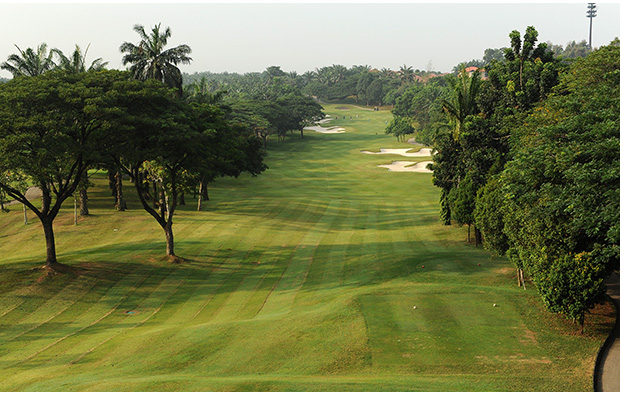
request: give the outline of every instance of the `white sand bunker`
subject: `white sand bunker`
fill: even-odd
[[[309,130],[314,131],[320,133],[328,134],[345,133],[345,129],[344,127],[336,126],[327,127],[317,126],[309,126],[304,128],[304,130]],[[326,117],[317,123],[321,124],[333,120],[332,116],[326,115]]]
[[[312,126],[310,127],[305,127],[304,130],[309,130],[314,131],[320,133],[328,134],[345,133],[345,128],[343,127],[335,126],[327,128],[319,126]]]
[[[407,157],[427,157],[432,155],[432,149],[428,148],[422,148],[417,152],[408,152],[413,148],[407,148],[403,149],[380,149],[380,152],[362,151],[360,153],[371,154],[395,154]]]
[[[432,161],[426,161],[415,163],[417,162],[403,161],[396,161],[391,164],[387,165],[379,165],[378,167],[386,168],[390,171],[401,172],[409,172],[428,173],[432,173],[431,169],[427,169],[427,165],[433,163]]]
[[[42,194],[42,192],[40,188],[36,187],[29,187],[26,192],[24,196],[31,202],[36,199],[41,198]],[[18,204],[19,202],[15,200],[13,200],[3,204],[6,206]]]

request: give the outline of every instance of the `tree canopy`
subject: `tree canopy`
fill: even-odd
[[[110,149],[111,135],[117,131],[113,126],[121,110],[115,105],[119,92],[115,87],[117,83],[125,81],[128,76],[120,72],[94,72],[74,74],[54,70],[37,76],[16,78],[0,86],[0,172],[7,172],[16,177],[26,177],[42,190],[42,207],[37,207],[25,197],[25,191],[14,187],[8,180],[0,180],[0,186],[8,195],[24,204],[35,213],[42,223],[46,238],[47,253],[46,268],[53,271],[58,269],[52,223],[56,217],[63,202],[73,194],[87,168],[103,159],[103,154]]]
[[[620,203],[617,198],[620,193],[620,174],[617,169],[620,162],[620,134],[616,124],[620,118],[619,106],[620,82],[620,48],[608,45],[576,61],[569,72],[563,75],[562,83],[555,88],[556,93],[544,102],[530,115],[521,129],[514,160],[507,164],[503,180],[506,196],[506,233],[510,244],[509,254],[530,272],[547,306],[583,322],[583,314],[602,298],[605,290],[602,280],[620,265]]]

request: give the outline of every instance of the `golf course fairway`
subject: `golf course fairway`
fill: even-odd
[[[376,166],[404,159],[398,155],[368,155],[360,152],[413,147],[384,134],[385,122],[392,118],[389,110],[374,111],[349,104],[324,105],[334,120],[323,126],[345,127],[345,133],[326,134],[308,130],[301,139],[298,132],[281,142],[269,141],[266,172],[255,178],[219,179],[209,185],[210,199],[202,212],[196,212],[196,200],[190,196],[175,216],[175,251],[184,261],[173,265],[164,259],[164,232],[141,207],[129,181],[125,185],[129,211],[115,212],[104,171],[91,173],[90,215],[73,224],[73,201],[69,200],[54,224],[59,262],[81,269],[78,275],[41,276],[46,250],[41,226],[30,212],[30,224],[25,226],[20,204],[0,216],[0,391],[591,391],[594,359],[613,322],[610,306],[599,307],[586,318],[585,335],[564,319],[545,311],[531,283],[526,290],[517,287],[514,268],[504,259],[491,259],[486,251],[466,243],[467,227],[442,226],[438,219],[439,189],[432,185],[430,173],[392,172]],[[406,160],[429,161],[429,156]]]

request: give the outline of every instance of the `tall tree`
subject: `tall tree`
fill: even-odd
[[[42,203],[40,207],[27,199],[23,191],[0,179],[0,187],[10,196],[23,204],[36,214],[42,224],[46,243],[46,262],[44,267],[49,272],[62,271],[65,267],[57,261],[53,223],[64,201],[71,196],[79,185],[86,170],[93,164],[101,160],[104,152],[110,148],[110,136],[117,130],[112,126],[119,110],[113,103],[119,91],[111,88],[117,80],[127,79],[123,73],[109,72],[70,74],[54,71],[30,78],[18,78],[0,86],[0,173],[7,170],[29,178],[42,192]]]
[[[517,61],[518,65],[519,84],[517,88],[518,90],[523,91],[525,86],[523,82],[523,76],[524,66],[526,61],[544,57],[547,50],[547,43],[540,43],[536,48],[535,46],[538,39],[538,33],[533,26],[528,26],[522,40],[519,31],[514,30],[510,33],[511,47],[504,50],[504,56],[507,61]]]
[[[478,113],[477,97],[480,91],[481,83],[480,75],[477,69],[470,75],[465,70],[465,66],[461,65],[460,73],[457,78],[452,78],[448,80],[453,90],[453,96],[451,100],[442,100],[443,109],[454,123],[453,139],[459,141],[465,118],[470,115],[474,115]]]
[[[119,50],[125,54],[122,59],[123,65],[131,64],[130,69],[136,79],[143,81],[147,79],[154,79],[162,82],[168,86],[176,89],[179,96],[182,96],[182,75],[177,65],[180,64],[189,64],[192,59],[188,56],[191,52],[191,48],[187,45],[183,44],[173,48],[165,49],[171,34],[170,28],[168,27],[162,31],[160,23],[152,28],[150,34],[146,33],[142,25],[136,24],[133,29],[140,37],[140,41],[136,44],[125,42],[120,46]]]
[[[62,70],[66,72],[75,74],[90,71],[99,71],[104,70],[108,62],[104,62],[102,58],[98,58],[92,61],[87,69],[87,65],[86,58],[90,44],[87,46],[84,52],[76,43],[74,51],[69,58],[60,50],[56,48],[52,49],[51,53],[55,54],[59,59],[56,69]],[[87,190],[90,184],[88,180],[88,172],[86,171],[80,184],[79,192],[80,200],[80,215],[84,216],[89,214],[88,205],[88,197]]]
[[[266,168],[262,163],[262,155],[258,153],[261,145],[256,139],[236,138],[232,131],[221,117],[221,111],[215,106],[202,103],[188,104],[182,101],[171,101],[167,103],[165,98],[160,98],[160,103],[148,110],[155,112],[158,126],[153,125],[153,120],[145,120],[147,127],[131,137],[124,157],[120,160],[131,175],[143,208],[157,221],[164,231],[166,239],[166,255],[173,260],[177,259],[174,247],[173,219],[179,200],[179,195],[195,183],[197,174],[202,178],[206,178],[224,175],[238,176],[243,170],[257,175]],[[150,191],[153,185],[157,186],[159,196]],[[163,115],[165,122],[160,122]]]
[[[412,67],[405,64],[399,68],[398,74],[400,77],[402,82],[404,83],[408,83],[413,82],[414,71]]]
[[[53,51],[48,52],[47,48],[47,44],[43,43],[37,47],[36,51],[31,48],[27,48],[24,52],[16,45],[15,46],[18,50],[20,54],[13,54],[8,57],[7,61],[3,62],[0,66],[1,69],[6,70],[13,74],[14,77],[23,76],[36,76],[41,74],[54,68],[55,64],[53,61]]]

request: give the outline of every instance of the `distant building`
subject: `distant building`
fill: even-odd
[[[488,79],[488,77],[487,73],[485,69],[481,69],[477,67],[473,66],[469,66],[471,67],[468,67],[464,70],[469,74],[470,78],[474,72],[474,71],[478,70],[480,74],[481,79],[484,80]]]

